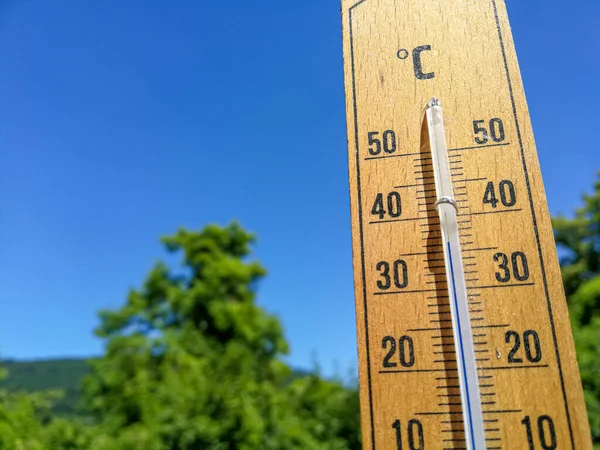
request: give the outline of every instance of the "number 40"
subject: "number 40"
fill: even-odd
[[[488,182],[485,191],[483,198],[483,204],[490,204],[492,208],[496,208],[498,203],[497,191],[499,192],[500,202],[506,207],[511,207],[515,205],[516,201],[516,195],[514,185],[511,180],[503,180],[499,182],[497,189],[492,181]]]

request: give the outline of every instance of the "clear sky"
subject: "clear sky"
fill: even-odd
[[[259,291],[259,303],[282,319],[292,350],[291,363],[309,368],[314,354],[328,373],[336,362],[343,373],[356,362],[356,351],[339,1],[335,0],[178,1],[118,0],[0,0],[0,353],[5,357],[27,358],[98,355],[103,346],[92,335],[98,309],[121,305],[129,288],[139,286],[153,262],[165,255],[157,239],[181,226],[198,228],[210,222],[224,224],[235,218],[259,236],[254,255],[270,270]],[[590,188],[600,163],[600,127],[597,122],[600,72],[600,3],[595,0],[508,0],[508,7],[530,108],[551,212],[569,212],[578,204],[581,192]]]

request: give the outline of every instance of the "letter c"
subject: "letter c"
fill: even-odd
[[[421,52],[431,50],[431,45],[422,45],[414,49],[412,53],[414,66],[414,71],[416,78],[421,80],[430,79],[435,76],[435,72],[424,73],[423,71],[421,59]]]

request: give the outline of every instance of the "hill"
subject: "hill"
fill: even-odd
[[[79,403],[80,395],[79,388],[81,380],[90,371],[85,359],[51,359],[49,360],[38,360],[26,361],[4,360],[0,364],[8,373],[6,378],[0,381],[0,387],[13,391],[20,391],[33,392],[45,390],[60,390],[64,392],[64,397],[58,401],[53,409],[57,414],[66,415],[75,414]]]
[[[0,361],[0,365],[8,372],[6,378],[0,381],[0,387],[13,391],[37,392],[48,390],[59,390],[64,392],[63,398],[57,401],[52,409],[58,415],[69,415],[78,414],[78,407],[81,395],[79,389],[82,378],[90,372],[86,359],[66,359],[26,360],[22,361],[12,360],[6,360]],[[312,372],[305,370],[294,370],[290,380],[309,375]]]

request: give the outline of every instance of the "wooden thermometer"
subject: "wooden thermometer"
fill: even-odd
[[[359,354],[363,448],[396,450],[495,449],[519,450],[592,449],[591,440],[556,251],[531,125],[504,2],[500,0],[342,0],[343,31],[355,285]]]

